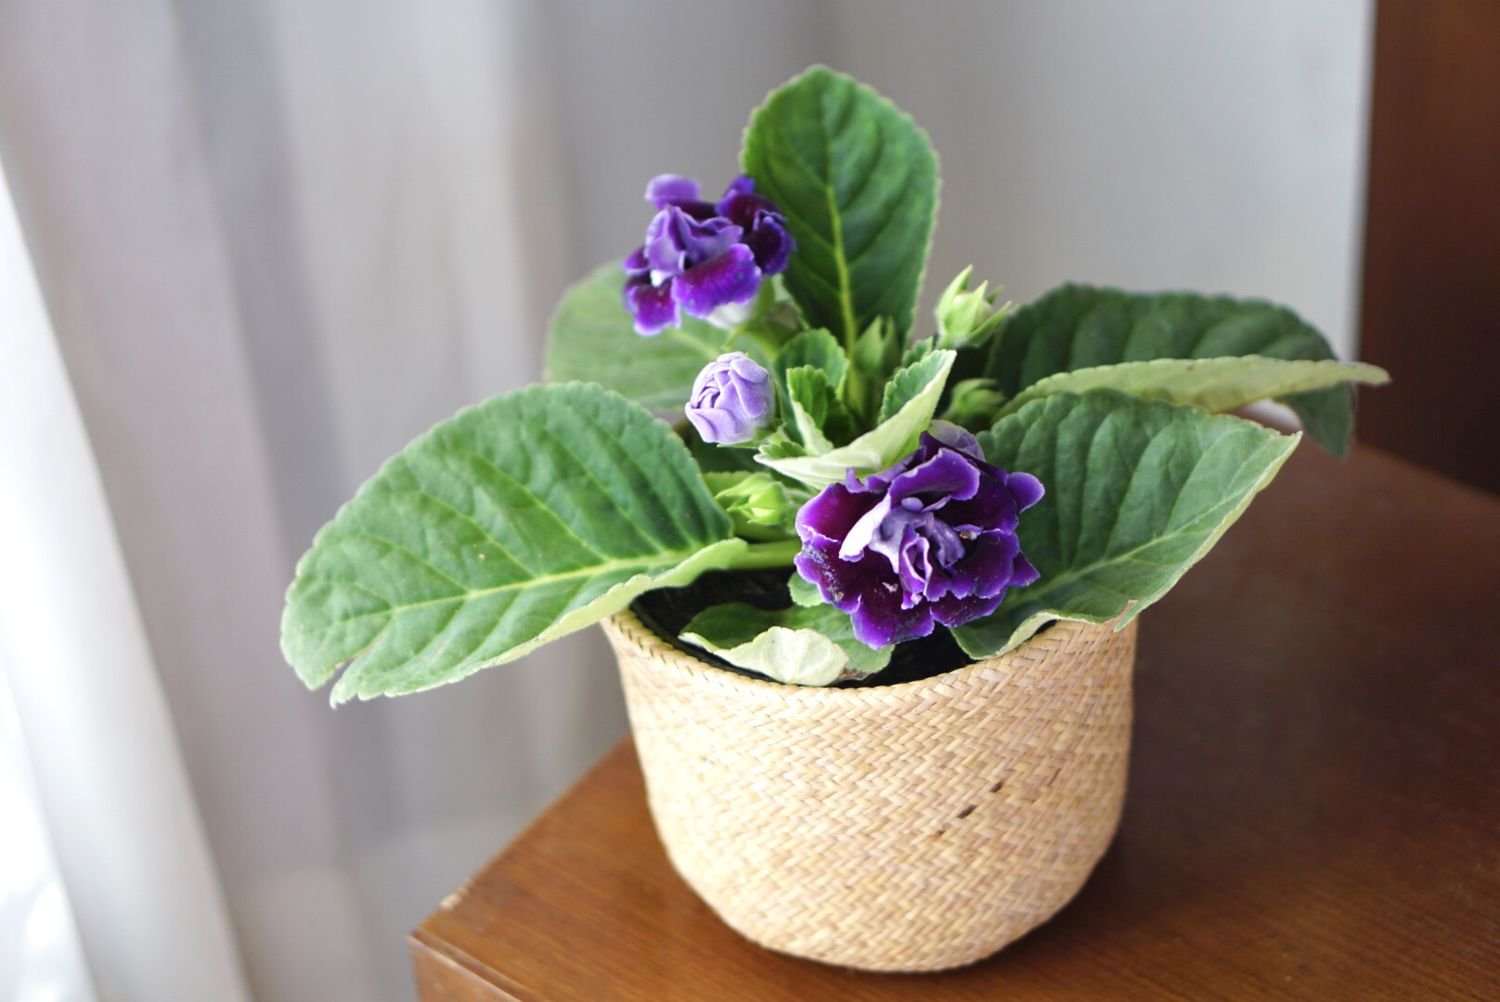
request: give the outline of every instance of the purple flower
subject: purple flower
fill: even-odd
[[[735,444],[750,440],[758,429],[769,422],[774,401],[774,390],[769,372],[741,352],[731,352],[720,356],[704,368],[695,379],[685,414],[705,442],[723,444]]]
[[[855,637],[873,648],[931,634],[935,623],[956,627],[993,613],[1009,588],[1029,585],[1040,575],[1022,554],[1016,533],[1020,512],[1038,502],[1045,492],[1037,478],[1025,473],[1009,473],[986,462],[976,438],[959,427],[939,421],[922,437],[918,449],[886,471],[858,480],[851,470],[845,483],[830,485],[800,509],[795,523],[804,548],[794,560],[800,575],[818,586],[824,599],[851,615]]]
[[[649,336],[681,323],[681,311],[704,319],[724,307],[744,306],[755,296],[763,277],[783,271],[795,244],[786,227],[784,218],[773,202],[754,193],[754,180],[741,176],[731,183],[718,203],[700,200],[697,181],[674,175],[659,175],[648,184],[645,197],[659,209],[647,228],[643,246],[625,259],[625,303],[635,318],[636,332]]]

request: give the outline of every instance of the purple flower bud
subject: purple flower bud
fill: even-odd
[[[703,369],[695,380],[685,414],[705,442],[723,444],[735,444],[750,440],[758,429],[769,422],[774,401],[774,389],[768,372],[741,351],[722,355]]]
[[[733,180],[718,204],[701,200],[697,181],[674,175],[660,175],[649,183],[644,197],[659,209],[646,230],[644,244],[622,262],[627,275],[624,298],[639,334],[654,335],[666,327],[680,324],[682,311],[697,317],[709,317],[722,307],[742,306],[754,298],[763,277],[783,271],[795,246],[779,210],[771,201],[754,193],[754,180],[743,176]]]
[[[984,461],[977,440],[964,430],[938,421],[913,453],[888,470],[858,480],[851,471],[845,483],[831,485],[801,508],[795,523],[804,548],[794,561],[801,576],[818,586],[824,599],[851,616],[855,637],[873,648],[931,634],[935,623],[955,627],[994,613],[1008,588],[1029,585],[1040,576],[1021,552],[1016,533],[1020,512],[1036,503],[1044,494],[1041,482],[1027,473],[1009,473]]]

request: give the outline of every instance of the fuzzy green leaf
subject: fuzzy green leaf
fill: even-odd
[[[856,429],[853,420],[831,384],[827,373],[822,369],[811,366],[801,366],[786,373],[790,411],[800,440],[809,452],[825,452],[852,438]]]
[[[290,588],[282,624],[282,649],[308,687],[320,687],[344,669],[332,693],[333,701],[418,691],[460,679],[482,668],[517,658],[540,645],[618,611],[646,589],[687,584],[704,571],[730,566],[748,545],[731,537],[731,520],[715,503],[684,446],[667,426],[620,396],[589,385],[536,386],[493,399],[433,428],[391,459],[317,535]]]
[[[791,599],[797,606],[812,607],[820,605],[824,602],[818,586],[802,577],[800,573],[794,571],[790,576],[788,582],[788,588]]]
[[[843,381],[847,365],[845,353],[834,337],[822,328],[800,332],[785,343],[775,359],[774,368],[782,389],[785,390],[785,376],[789,370],[805,366],[813,366],[824,371],[830,383],[836,390]]]
[[[891,317],[903,336],[911,328],[937,204],[937,161],[925,134],[890,102],[848,77],[816,66],[771,93],[749,122],[742,156],[743,170],[757,182],[757,190],[781,206],[798,246],[784,275],[785,284],[811,325],[828,328],[847,346],[879,316]]]
[[[850,468],[859,476],[883,469],[914,450],[921,434],[929,426],[955,356],[952,351],[939,351],[918,362],[912,369],[920,369],[927,380],[914,394],[907,395],[910,385],[896,392],[904,401],[890,418],[846,445],[818,454],[797,454],[806,452],[779,440],[765,444],[756,458],[759,462],[816,490],[842,479]]]
[[[939,350],[931,353],[894,373],[884,387],[878,422],[883,423],[891,419],[913,400],[925,392],[940,376],[944,381],[955,360],[955,353],[948,350]]]
[[[1037,583],[1010,592],[995,615],[952,631],[963,649],[976,659],[1014,648],[1050,620],[1064,619],[1101,623],[1120,617],[1120,627],[1158,599],[1207,552],[1274,475],[1300,440],[1237,418],[1101,390],[1081,395],[1057,394],[1033,402],[978,437],[988,460],[1006,470],[1030,472],[1044,483],[1046,497],[1021,517],[1019,532],[1022,551],[1041,573]]]
[[[546,382],[588,381],[616,391],[654,413],[680,415],[700,369],[726,351],[727,333],[701,320],[685,316],[682,328],[668,328],[651,338],[637,334],[621,298],[625,275],[617,263],[603,265],[566,291],[550,322],[544,369]],[[744,351],[763,366],[766,360],[758,348],[747,339],[737,339],[732,349]]]
[[[889,663],[892,647],[872,649],[855,639],[848,615],[829,605],[797,606],[782,610],[764,610],[741,602],[710,607],[693,618],[682,631],[680,639],[698,645],[733,664],[787,683],[814,686],[827,685],[842,678],[863,677],[882,669]]]
[[[1095,389],[1112,389],[1141,398],[1197,406],[1219,414],[1257,401],[1354,382],[1378,386],[1389,382],[1389,374],[1374,365],[1327,360],[1293,361],[1249,355],[1196,359],[1158,359],[1078,369],[1049,376],[1029,386],[999,411],[999,417],[1012,413],[1033,400],[1058,392],[1080,393]]]
[[[1030,385],[1059,372],[1162,358],[1191,359],[1252,355],[1289,360],[1334,359],[1334,352],[1324,337],[1290,310],[1262,301],[1184,293],[1143,294],[1071,284],[1056,289],[1013,313],[992,344],[980,375],[995,379],[1004,393],[1013,398]],[[1284,395],[1281,399],[1299,415],[1309,435],[1326,449],[1341,456],[1347,449],[1353,422],[1351,392],[1346,385]]]

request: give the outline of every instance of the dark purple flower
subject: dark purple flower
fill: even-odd
[[[701,371],[695,380],[685,414],[706,443],[735,444],[751,440],[757,429],[769,422],[774,401],[774,390],[769,372],[741,352],[731,352],[720,356]]]
[[[776,205],[754,192],[754,180],[741,176],[731,183],[718,203],[700,200],[697,181],[674,175],[660,175],[649,183],[644,196],[659,209],[647,228],[643,246],[625,259],[625,302],[634,317],[637,333],[650,336],[681,322],[681,312],[706,319],[723,308],[743,307],[755,296],[763,277],[783,271],[795,244]]]
[[[818,586],[824,599],[851,616],[855,637],[873,648],[931,634],[935,623],[956,627],[995,612],[1008,588],[1030,585],[1039,575],[1022,553],[1016,533],[1020,513],[1043,497],[1042,483],[1027,473],[1009,473],[986,462],[976,438],[957,426],[937,421],[914,452],[889,469],[859,480],[850,472],[844,483],[830,485],[800,509],[795,523],[804,547],[794,560],[800,575]]]

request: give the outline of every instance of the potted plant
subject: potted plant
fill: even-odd
[[[391,459],[317,535],[288,593],[282,647],[310,688],[333,682],[332,702],[421,691],[516,658],[562,635],[602,620],[617,653],[656,825],[676,869],[732,927],[775,950],[865,969],[929,971],[986,956],[1050,916],[1077,892],[1113,835],[1124,797],[1135,620],[1201,558],[1274,475],[1300,440],[1229,413],[1264,398],[1289,404],[1315,442],[1341,454],[1352,432],[1351,384],[1387,381],[1379,368],[1337,361],[1323,337],[1288,310],[1264,302],[1185,293],[1141,294],[1069,284],[1017,309],[962,272],[941,295],[931,336],[917,337],[915,310],[937,204],[937,162],[924,133],[890,103],[851,79],[818,66],[774,91],[749,120],[739,176],[714,200],[688,179],[664,174],[648,184],[651,218],[641,247],[568,290],[551,323],[546,383],[494,398],[435,427]]]

